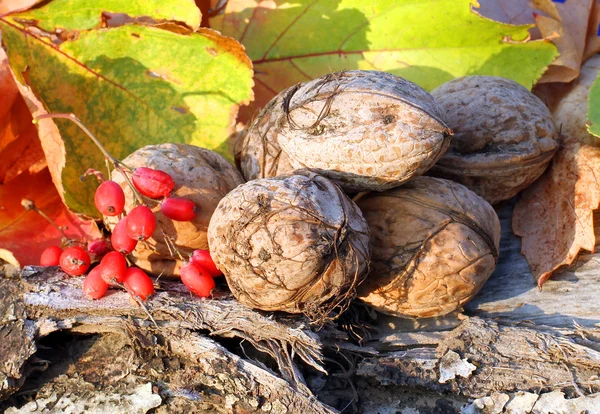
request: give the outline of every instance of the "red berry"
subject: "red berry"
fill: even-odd
[[[135,168],[132,178],[133,183],[137,190],[144,195],[151,198],[168,197],[170,194],[174,187],[174,179],[167,173],[162,171],[144,167]]]
[[[60,261],[60,257],[63,251],[59,246],[52,246],[45,249],[42,253],[40,259],[40,266],[58,266]]]
[[[208,250],[203,250],[199,249],[193,251],[192,257],[190,258],[190,262],[196,263],[201,267],[207,271],[210,276],[215,277],[219,276],[224,273],[218,269],[213,260]]]
[[[124,254],[128,254],[132,252],[135,248],[138,242],[128,236],[127,227],[127,216],[119,221],[115,227],[112,232],[111,239],[111,243],[114,250]]]
[[[209,297],[211,292],[215,287],[215,283],[213,279],[205,269],[201,268],[197,263],[190,262],[183,265],[180,271],[181,279],[185,286],[194,294],[200,297]]]
[[[193,220],[196,215],[196,207],[195,203],[190,200],[183,198],[166,198],[161,204],[160,209],[162,213],[167,217],[173,220],[178,221],[189,221]]]
[[[130,267],[126,271],[123,283],[127,291],[133,296],[139,297],[143,301],[144,301],[155,292],[152,280],[145,272],[138,268]]]
[[[98,239],[93,241],[89,244],[87,248],[88,252],[93,259],[100,259],[106,255],[106,254],[112,250],[110,242],[106,239]]]
[[[118,283],[122,283],[127,269],[127,263],[122,253],[113,251],[105,255],[100,263],[101,273],[102,278],[105,282],[109,284]]]
[[[140,241],[145,240],[152,236],[156,228],[156,219],[151,209],[146,206],[142,205],[136,207],[132,210],[131,210],[127,216],[127,233],[130,238]]]
[[[116,216],[122,213],[125,203],[125,198],[124,193],[120,185],[113,181],[109,180],[100,184],[95,193],[95,204],[97,208],[103,215],[110,216]]]
[[[101,271],[101,267],[98,266],[91,270],[84,280],[83,285],[83,291],[86,297],[93,299],[99,299],[104,296],[108,288],[108,284],[102,279]]]
[[[90,258],[88,252],[81,247],[77,246],[72,246],[64,249],[60,257],[60,266],[65,273],[72,276],[76,276],[84,274],[88,269],[90,265]]]

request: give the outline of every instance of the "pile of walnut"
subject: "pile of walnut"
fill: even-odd
[[[257,309],[305,314],[316,323],[338,316],[353,298],[357,297],[381,312],[398,316],[427,317],[443,315],[456,310],[476,294],[494,270],[498,259],[500,224],[491,204],[512,197],[540,176],[558,147],[558,137],[551,115],[542,102],[522,86],[502,78],[475,76],[455,79],[430,93],[401,78],[377,71],[348,71],[328,75],[287,89],[272,100],[237,139],[235,160],[247,183],[240,185],[235,173],[204,156],[197,158],[165,155],[166,161],[156,161],[156,168],[172,167],[169,173],[188,178],[190,191],[198,192],[203,218],[167,234],[183,250],[208,246],[218,268],[224,272],[229,287],[239,301]],[[155,271],[157,261],[176,262],[157,239],[145,250],[134,251],[137,264]],[[210,167],[210,186],[201,183],[207,176],[187,167],[195,167],[196,162]],[[136,165],[134,157],[126,162]]]

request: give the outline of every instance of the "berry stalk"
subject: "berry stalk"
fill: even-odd
[[[83,132],[90,138],[103,154],[106,160],[113,164],[114,168],[123,175],[133,192],[137,202],[141,204],[144,204],[142,197],[131,181],[125,170],[133,171],[119,160],[111,155],[100,142],[82,122],[73,114],[51,113],[53,114],[45,114],[39,115],[33,119],[32,123],[37,124],[39,120],[52,118],[61,119],[66,119],[70,120],[80,127]]]

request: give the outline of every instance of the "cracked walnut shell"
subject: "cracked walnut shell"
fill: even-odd
[[[238,187],[221,200],[210,222],[208,233],[211,254],[218,268],[223,271],[231,291],[240,302],[257,309],[304,314],[317,323],[327,320],[335,309],[343,309],[355,295],[355,290],[367,271],[370,257],[368,227],[358,208],[335,184],[323,177],[308,171],[298,171],[295,173],[267,179],[254,180]]]
[[[509,199],[531,184],[543,173],[558,147],[558,135],[550,112],[543,102],[524,87],[511,80],[492,76],[469,76],[452,80],[433,90],[432,94],[447,113],[448,124],[454,132],[449,149],[430,171],[432,175],[450,179],[462,183],[492,204]]]
[[[401,187],[381,193],[371,193],[359,199],[357,203],[371,229],[370,239],[372,252],[371,271],[358,290],[358,297],[378,311],[395,316],[432,317],[450,313],[470,300],[480,289],[492,273],[497,262],[500,234],[500,223],[495,211],[486,201],[462,185],[448,180],[429,177],[417,177]]]
[[[305,168],[329,178],[347,191],[385,190],[402,184],[414,176],[423,175],[448,148],[451,132],[446,123],[444,112],[431,95],[414,83],[385,72],[354,70],[330,74],[287,89],[274,98],[240,136],[236,145],[236,162],[247,180],[275,176],[279,174]]]

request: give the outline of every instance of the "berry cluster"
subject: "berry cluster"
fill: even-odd
[[[71,119],[79,125],[92,139],[119,173],[124,175],[133,192],[138,205],[125,214],[125,195],[121,186],[115,181],[105,180],[100,172],[90,169],[86,174],[94,174],[101,182],[95,193],[95,204],[100,213],[109,217],[120,216],[119,220],[112,232],[109,243],[105,239],[94,241],[88,245],[87,250],[80,246],[72,245],[63,250],[58,246],[49,247],[42,254],[40,261],[41,266],[60,266],[65,273],[72,276],[84,275],[90,267],[92,261],[90,255],[95,259],[100,259],[100,263],[89,272],[84,281],[83,288],[84,294],[91,299],[98,299],[104,296],[110,286],[123,286],[133,297],[144,301],[154,293],[154,285],[149,276],[141,269],[134,267],[128,267],[126,257],[135,249],[138,242],[144,241],[151,237],[157,228],[157,220],[152,210],[147,204],[161,198],[160,210],[163,215],[175,221],[191,221],[196,217],[197,207],[191,200],[170,196],[175,186],[173,178],[166,172],[145,167],[139,167],[133,170],[107,153],[94,136],[72,115],[51,114],[39,117],[54,117]],[[208,250],[195,250],[189,260],[181,269],[181,280],[191,292],[200,297],[208,297],[215,286],[213,278],[222,274],[216,267]]]

